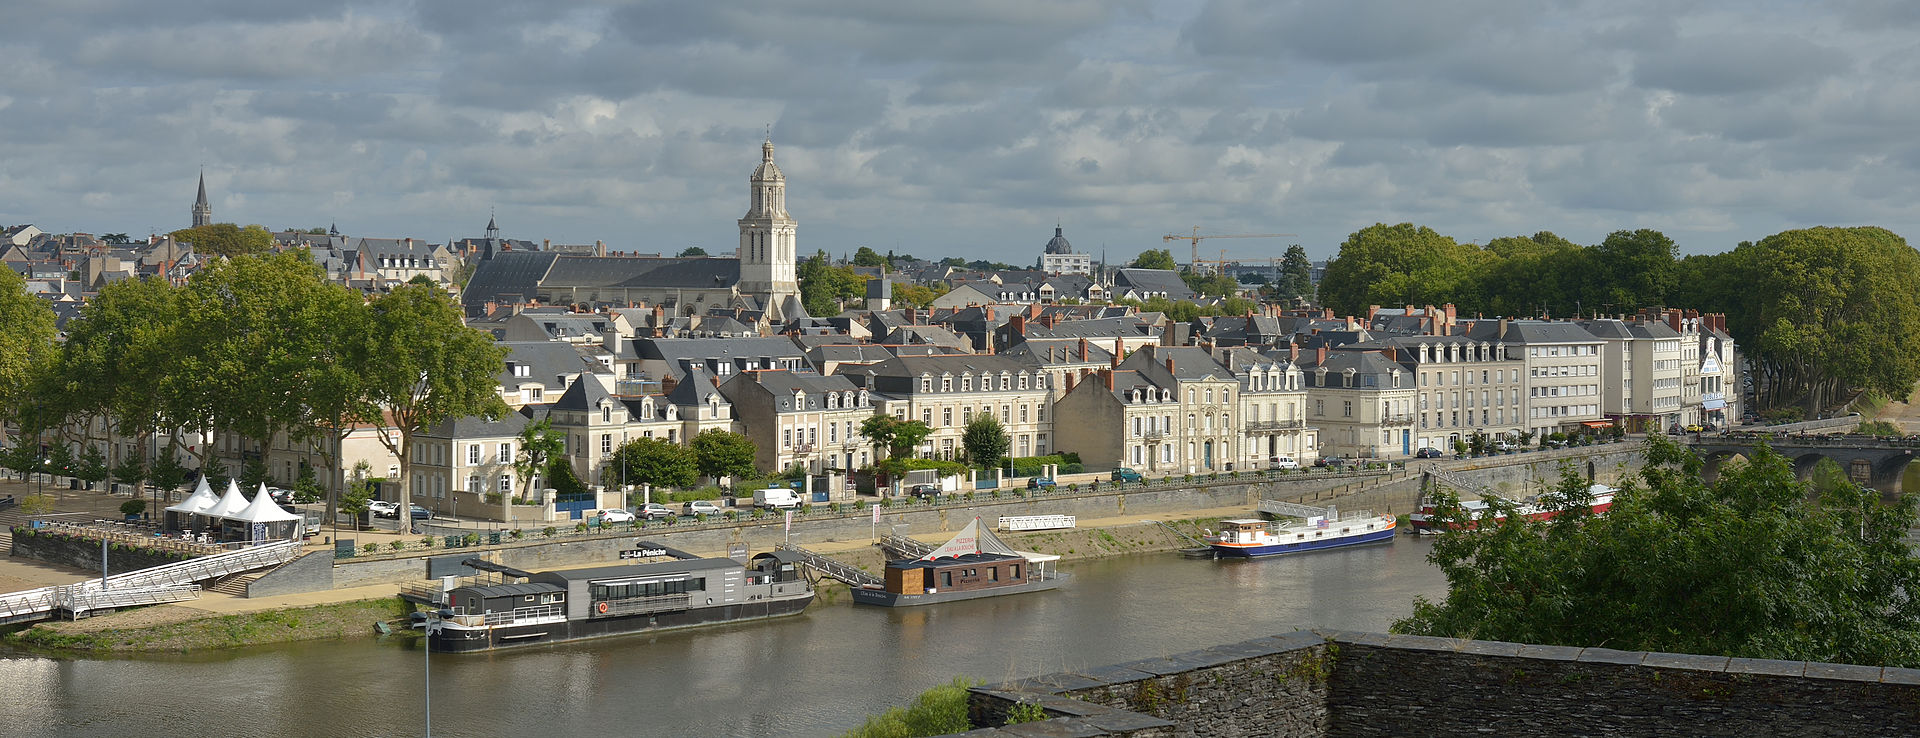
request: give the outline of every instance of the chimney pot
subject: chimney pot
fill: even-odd
[[[1103,372],[1106,389],[1111,392],[1115,387],[1115,369],[1108,369]]]
[[[1079,345],[1080,361],[1085,362],[1090,361],[1090,346],[1088,340],[1084,337],[1079,340]]]
[[[1324,364],[1327,356],[1327,346],[1323,343],[1316,348],[1316,364]]]

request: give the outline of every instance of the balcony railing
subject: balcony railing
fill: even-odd
[[[1249,432],[1271,432],[1303,429],[1305,425],[1304,420],[1265,420],[1263,421],[1250,421],[1246,423],[1245,429]]]
[[[1416,417],[1412,414],[1401,413],[1403,414],[1392,414],[1384,415],[1381,421],[1383,425],[1388,425],[1411,424]]]

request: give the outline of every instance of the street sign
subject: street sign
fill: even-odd
[[[668,555],[664,548],[644,548],[642,549],[635,549],[623,550],[619,552],[619,558],[623,560],[654,557]]]

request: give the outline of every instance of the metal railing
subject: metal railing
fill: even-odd
[[[855,587],[879,587],[884,583],[881,579],[867,572],[838,561],[787,543],[779,543],[775,548],[793,553],[800,557],[802,564],[811,568],[823,575],[839,580]]]
[[[509,625],[524,620],[567,616],[563,605],[549,604],[519,608],[505,612],[492,611],[481,613],[468,613],[464,607],[451,609],[452,615],[446,619],[464,626],[471,627]]]
[[[883,548],[899,552],[903,555],[916,558],[925,556],[935,550],[935,546],[907,537],[890,534],[886,534],[881,537],[880,544]]]
[[[1245,424],[1245,429],[1250,432],[1266,432],[1296,430],[1303,430],[1306,426],[1304,420],[1266,420],[1262,421],[1250,421]]]
[[[190,584],[148,587],[138,587],[111,589],[89,589],[80,585],[59,587],[53,601],[75,615],[94,610],[162,604],[198,599],[201,590],[199,586]]]

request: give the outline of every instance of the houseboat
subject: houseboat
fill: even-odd
[[[432,651],[469,652],[791,615],[804,611],[816,594],[790,553],[777,551],[755,555],[745,566],[731,559],[690,557],[664,561],[531,573],[494,565],[483,567],[523,582],[455,587],[445,593],[445,607],[426,622]],[[648,552],[663,555],[673,550],[660,547]]]
[[[1289,554],[1392,541],[1397,523],[1393,516],[1376,516],[1366,510],[1341,516],[1331,506],[1321,514],[1284,517],[1276,521],[1257,519],[1230,519],[1221,521],[1222,530],[1205,538],[1217,558],[1250,558]]]
[[[1468,517],[1467,528],[1477,527],[1481,520],[1499,521],[1507,516],[1493,509],[1492,505],[1487,499],[1461,500],[1460,505]],[[1547,520],[1559,515],[1559,511],[1545,506],[1536,498],[1531,497],[1515,503],[1515,512],[1527,520]],[[1423,503],[1419,511],[1409,516],[1414,532],[1425,534],[1438,533],[1437,524],[1434,519],[1437,513],[1437,505],[1429,501]],[[1610,508],[1617,489],[1603,484],[1593,484],[1587,489],[1590,496],[1589,508],[1594,515],[1605,514]]]
[[[1059,560],[1060,556],[1014,551],[975,520],[951,540],[921,557],[887,561],[881,586],[853,588],[851,592],[854,603],[893,607],[903,607],[1056,589],[1068,575],[1053,570],[1049,565]]]

